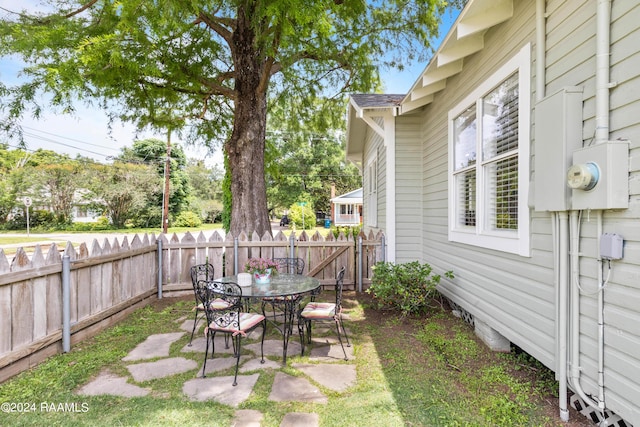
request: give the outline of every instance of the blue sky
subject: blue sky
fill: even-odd
[[[40,119],[25,118],[22,123],[28,150],[44,148],[75,157],[77,153],[104,163],[111,156],[119,154],[121,147],[130,146],[136,138],[135,127],[129,124],[114,123],[109,133],[108,120],[105,113],[98,109],[90,109],[79,103],[76,116],[46,114]],[[425,62],[406,63],[404,71],[388,70],[381,72],[386,93],[406,93],[427,65]],[[5,58],[0,61],[0,79],[9,82],[16,79],[19,66],[17,61]],[[222,156],[219,151],[213,155],[207,154],[205,149],[185,148],[188,157],[205,158],[208,164],[222,164]],[[446,12],[440,31],[440,40],[445,36],[456,16]],[[15,0],[0,0],[0,7],[14,10],[16,6]],[[167,135],[142,133],[139,138],[154,137],[165,140]],[[23,0],[21,7],[27,7],[34,0]],[[173,135],[172,142],[181,143],[175,140]],[[439,40],[433,46],[438,47]]]

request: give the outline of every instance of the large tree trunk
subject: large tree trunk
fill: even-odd
[[[235,77],[235,88],[236,94],[233,132],[230,139],[225,145],[230,167],[232,202],[230,232],[236,236],[243,231],[249,233],[256,232],[261,236],[266,232],[271,232],[266,199],[266,187],[264,171],[264,156],[267,107],[266,88],[260,82],[266,65],[255,43],[254,31],[248,16],[252,13],[239,6],[238,17],[238,24],[233,34]]]

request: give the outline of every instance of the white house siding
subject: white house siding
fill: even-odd
[[[488,30],[484,38],[484,49],[464,59],[464,67],[461,73],[447,79],[446,88],[436,95],[434,102],[428,105],[422,114],[423,168],[423,259],[440,271],[453,270],[456,277],[453,281],[443,279],[441,291],[480,320],[487,323],[494,329],[551,368],[555,370],[555,346],[556,290],[554,282],[551,225],[549,214],[533,214],[531,221],[531,257],[526,257],[448,241],[448,122],[448,112],[526,45],[531,42],[532,56],[535,49],[535,1],[515,1],[513,18],[505,23]],[[535,66],[532,62],[532,75]]]
[[[384,227],[386,215],[386,207],[381,198],[382,191],[387,185],[381,186],[386,176],[380,172],[382,162],[386,157],[382,138],[368,126],[366,133],[366,139],[363,157],[363,192],[364,228],[367,231],[372,230],[376,232]],[[377,218],[376,225],[372,226],[367,222],[368,214],[366,211],[368,203],[369,191],[369,185],[371,178],[369,174],[368,163],[370,159],[377,159],[378,165],[378,174],[377,179],[378,183],[377,198]]]
[[[422,259],[440,271],[453,270],[456,277],[453,281],[443,280],[440,291],[552,369],[556,369],[556,308],[557,292],[554,277],[551,215],[544,212],[531,212],[531,255],[527,257],[448,242],[447,159],[447,112],[527,43],[532,43],[532,79],[535,80],[535,1],[515,0],[513,18],[487,31],[483,50],[465,59],[462,73],[447,79],[447,88],[435,95],[435,100],[420,112],[422,149]],[[640,307],[640,103],[638,99],[640,92],[640,7],[637,2],[614,0],[612,10],[611,45],[611,81],[618,83],[611,91],[610,138],[630,140],[630,201],[628,209],[604,212],[603,232],[622,234],[625,240],[624,259],[612,262],[612,271],[605,293],[605,392],[607,407],[631,423],[640,425]],[[596,0],[555,1],[547,1],[546,93],[551,94],[567,86],[583,87],[583,140],[587,145],[593,137],[595,125],[595,54]],[[597,395],[597,315],[595,295],[582,295],[580,302],[580,353],[581,385],[588,394]],[[580,282],[585,289],[594,289],[597,281],[597,255],[595,213],[584,212],[581,233]],[[411,237],[398,232],[398,248],[403,260],[411,257],[402,248],[414,248]],[[409,151],[409,141],[399,136],[397,146],[398,154]],[[534,152],[535,127],[532,110],[532,168]],[[407,123],[398,119],[397,134],[401,136]],[[535,93],[531,93],[532,109],[535,108]],[[398,217],[398,226],[405,219]]]
[[[636,425],[640,425],[640,351],[640,227],[639,179],[640,175],[640,79],[639,75],[640,55],[640,7],[636,1],[612,1],[611,28],[611,56],[610,81],[618,83],[610,92],[610,140],[623,139],[630,141],[630,202],[628,210],[604,211],[603,232],[620,234],[625,239],[624,260],[612,262],[612,273],[604,293],[605,349],[604,363],[605,381],[605,396],[607,405],[624,419]],[[584,87],[584,140],[587,144],[593,137],[595,125],[595,49],[596,1],[581,2],[578,9],[557,0],[550,5],[553,18],[549,20],[548,36],[554,43],[547,46],[550,74],[548,84],[551,89],[570,83]],[[583,375],[582,386],[587,393],[597,394],[598,355],[597,296],[587,294],[597,286],[597,232],[593,221],[584,220],[581,237],[580,283],[588,292],[580,300],[581,314],[580,365]],[[582,52],[578,58],[571,49]],[[573,81],[574,75],[580,80]]]
[[[396,262],[407,262],[421,259],[422,253],[422,170],[422,147],[420,137],[420,130],[422,118],[419,114],[400,116],[396,120],[396,193],[395,208],[397,241],[403,243],[396,246]]]

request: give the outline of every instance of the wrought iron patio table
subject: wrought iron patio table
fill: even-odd
[[[257,300],[261,300],[265,298],[278,299],[278,304],[282,307],[284,315],[284,321],[282,329],[283,341],[283,364],[286,364],[288,342],[293,330],[293,324],[300,302],[304,296],[317,293],[320,288],[321,284],[319,280],[313,277],[296,274],[291,274],[279,273],[272,277],[268,284],[257,284],[253,278],[250,286],[242,286],[242,297],[248,301],[253,299]],[[217,280],[224,282],[232,282],[237,283],[238,278],[235,274],[234,276],[227,276]]]

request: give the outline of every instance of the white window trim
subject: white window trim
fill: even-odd
[[[448,240],[452,241],[525,256],[530,256],[530,212],[528,204],[530,166],[531,68],[531,47],[528,43],[512,58],[450,111],[448,115],[448,140],[449,146],[448,153],[449,227]],[[493,233],[481,229],[480,221],[471,229],[464,229],[456,228],[456,189],[454,177],[454,155],[455,151],[454,130],[454,119],[488,93],[517,70],[519,78],[518,139],[518,231]],[[479,203],[482,197],[478,196],[475,202]],[[476,170],[479,174],[481,168],[477,165]]]
[[[365,217],[366,225],[372,227],[377,227],[378,199],[377,201],[378,193],[378,162],[377,147],[375,151],[367,160],[366,171],[369,179],[367,182],[366,195],[368,203],[365,213]],[[372,177],[372,167],[374,172]]]

